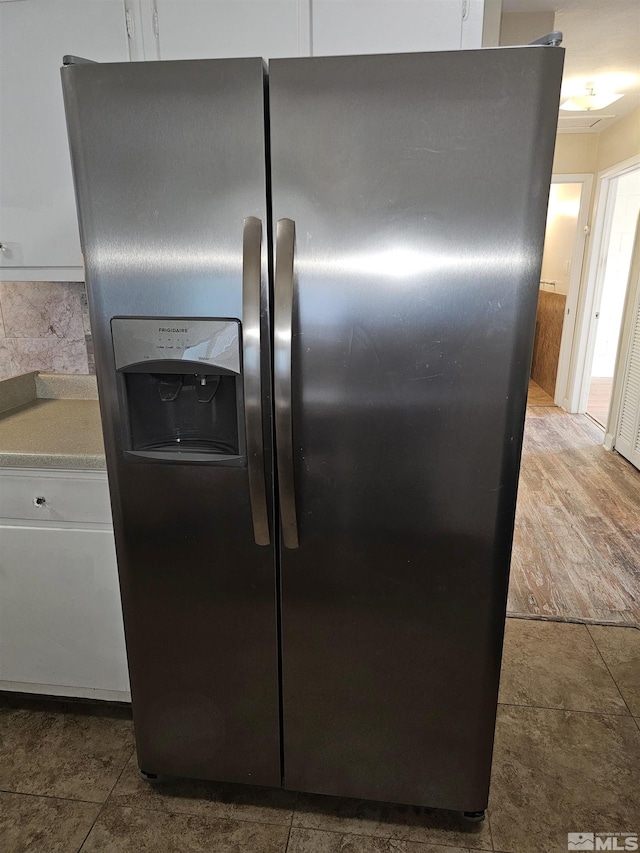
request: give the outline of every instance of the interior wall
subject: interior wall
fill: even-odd
[[[602,171],[608,168],[640,154],[640,106],[632,113],[621,119],[599,134],[584,134],[584,136],[595,136],[598,140],[598,148],[596,166],[596,171]]]
[[[599,139],[599,134],[592,133],[574,134],[563,134],[556,135],[556,144],[552,172],[556,174],[576,174],[593,173],[597,172]]]
[[[597,173],[640,154],[640,107],[631,114],[623,118],[600,133],[591,133],[557,134],[553,166],[553,174],[562,174]]]
[[[541,12],[525,12],[503,13],[501,18],[500,35],[500,45],[521,45],[526,44],[554,30],[555,11],[543,11]]]
[[[571,274],[571,263],[576,237],[582,185],[578,183],[558,183],[551,185],[547,220],[541,278],[543,282],[555,282],[554,291],[567,295]]]
[[[556,138],[556,148],[553,167],[553,174],[568,174],[593,173],[597,179],[598,173],[640,154],[640,108],[600,133],[568,134],[558,134]],[[584,390],[581,386],[590,322],[590,310],[587,305],[588,291],[587,285],[590,279],[592,265],[598,261],[593,256],[593,236],[587,243],[587,253],[583,267],[576,309],[576,323],[572,345],[572,368],[567,391],[572,411],[580,411],[579,397],[584,402]],[[590,205],[588,222],[593,228],[595,213],[595,205],[599,188],[596,183]]]
[[[484,0],[484,9],[482,39],[482,47],[493,47],[500,45],[500,37],[502,10],[502,0]]]

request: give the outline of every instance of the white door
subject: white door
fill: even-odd
[[[623,331],[620,349],[619,368],[623,372],[620,384],[620,412],[615,440],[615,449],[640,469],[640,218],[639,216],[630,275],[627,303],[629,313],[623,322]]]
[[[592,347],[589,351],[591,365],[588,397],[586,403],[586,412],[606,428],[613,391],[614,376],[627,291],[636,222],[640,208],[640,168],[636,168],[612,179],[609,186],[601,267],[596,296],[592,334]]]
[[[556,405],[569,410],[571,406],[568,387],[570,379],[571,357],[580,291],[580,286],[587,233],[587,226],[591,200],[593,177],[589,174],[556,174],[552,176],[541,278],[541,288],[553,290],[566,295],[565,312],[561,338],[554,398]]]

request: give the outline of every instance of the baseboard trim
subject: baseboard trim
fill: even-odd
[[[122,691],[70,686],[4,681],[0,681],[0,691],[12,692],[26,694],[35,694],[49,697],[89,699],[102,701],[131,703],[131,691]]]

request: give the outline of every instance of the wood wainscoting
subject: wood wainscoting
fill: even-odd
[[[554,397],[566,303],[566,295],[556,292],[541,290],[539,294],[531,377],[549,396]]]

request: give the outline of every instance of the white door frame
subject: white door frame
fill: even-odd
[[[572,353],[585,252],[586,242],[589,231],[588,224],[593,185],[593,174],[581,173],[583,174],[553,174],[551,183],[582,183],[579,212],[576,227],[576,234],[571,261],[571,273],[569,282],[561,340],[554,400],[557,405],[570,411],[568,393]]]
[[[598,173],[591,243],[588,254],[585,283],[577,309],[575,341],[573,349],[567,387],[567,411],[574,413],[585,413],[588,400],[590,382],[597,327],[597,314],[603,289],[605,253],[608,247],[608,233],[612,215],[610,190],[612,181],[640,165],[640,155],[636,155]]]

